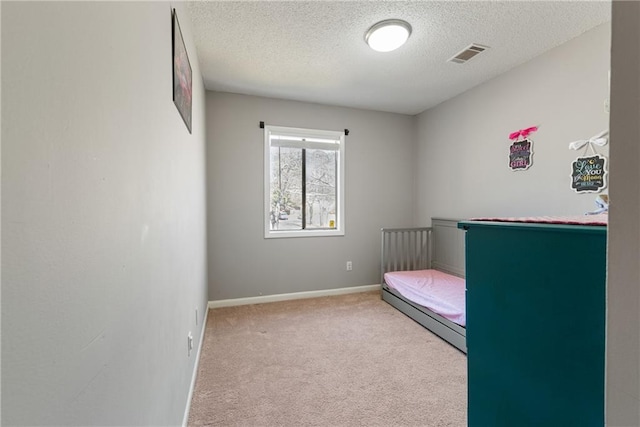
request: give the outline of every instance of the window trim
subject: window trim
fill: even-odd
[[[289,127],[264,125],[264,163],[263,178],[264,182],[263,207],[264,239],[281,238],[318,237],[345,236],[345,131],[332,131]],[[270,159],[270,137],[272,133],[282,135],[307,138],[330,139],[339,141],[339,146],[337,150],[338,158],[338,167],[336,171],[336,193],[337,207],[336,217],[337,225],[336,229],[271,230],[269,217],[271,200],[270,193],[270,174],[271,170]]]

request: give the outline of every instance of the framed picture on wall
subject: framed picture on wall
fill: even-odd
[[[173,100],[190,134],[192,130],[192,71],[184,42],[178,20],[177,14],[175,9],[172,10],[172,46],[173,68]]]

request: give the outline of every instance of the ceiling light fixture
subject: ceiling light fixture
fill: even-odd
[[[365,33],[365,41],[372,49],[381,52],[388,52],[397,49],[405,43],[410,35],[412,29],[409,23],[405,21],[397,19],[388,19],[375,24]]]

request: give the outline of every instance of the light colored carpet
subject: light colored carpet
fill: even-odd
[[[198,374],[189,417],[190,426],[466,426],[466,356],[380,299],[379,291],[347,295],[215,309],[209,311]]]

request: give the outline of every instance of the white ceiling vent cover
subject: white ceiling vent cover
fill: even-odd
[[[448,62],[460,63],[464,63],[490,47],[477,44],[472,44],[448,60]]]

